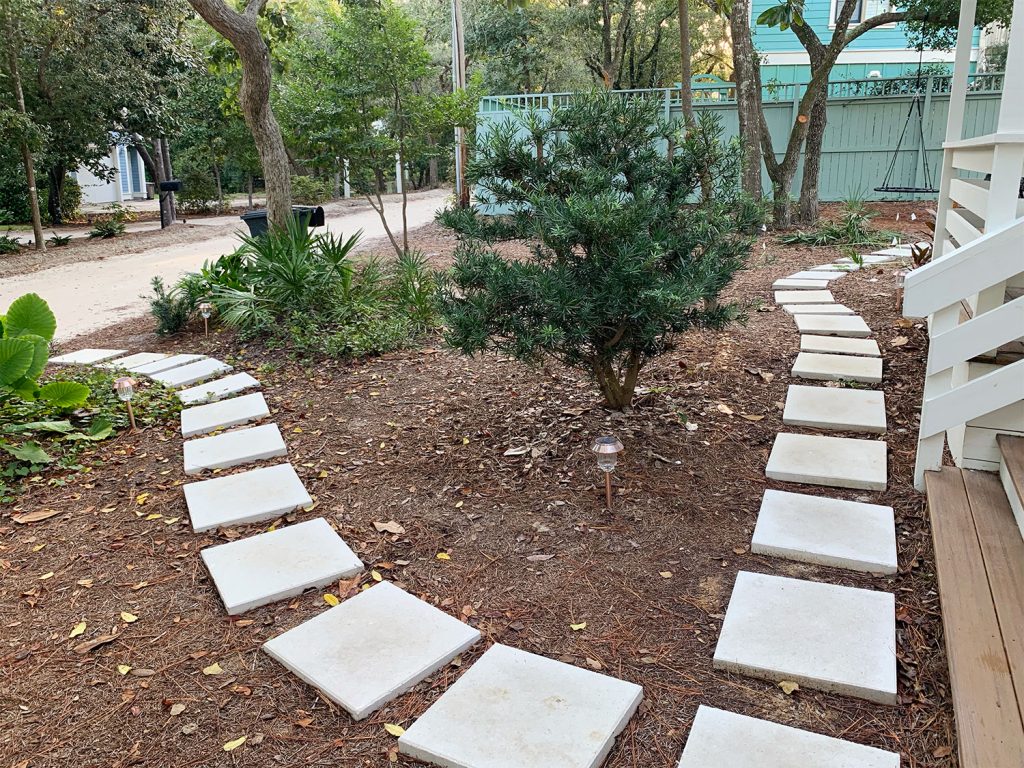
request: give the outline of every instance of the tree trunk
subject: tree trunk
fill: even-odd
[[[827,89],[820,94],[812,109],[804,151],[804,163],[797,221],[805,225],[813,225],[819,219],[819,187],[823,142],[827,121]]]
[[[51,226],[60,226],[64,223],[61,205],[61,197],[64,181],[67,171],[65,166],[61,163],[48,169],[47,174],[49,183],[47,205]]]
[[[689,7],[688,0],[678,0],[678,5],[681,69],[681,104],[685,122],[689,125],[694,123],[692,81],[692,51],[690,37]]]
[[[164,146],[167,143],[159,138],[153,139],[153,152],[151,153],[142,136],[138,134],[133,134],[133,143],[153,181],[156,188],[160,209],[162,227],[168,227],[176,221],[173,193],[160,191],[160,183],[168,179],[165,165]],[[169,163],[169,153],[167,159]]]
[[[639,357],[633,353],[629,353],[622,365],[617,368],[611,360],[594,360],[591,366],[599,388],[605,399],[605,405],[611,410],[624,411],[630,408],[637,383],[639,373],[642,363]]]
[[[18,112],[23,116],[27,116],[18,58],[20,52],[18,23],[5,3],[4,7],[5,25],[8,39],[7,52],[8,75],[13,89]],[[34,159],[29,142],[28,137],[23,137],[19,144],[27,183],[34,237],[35,250],[45,252],[46,248],[42,226],[35,172]]]
[[[218,164],[214,161],[212,164],[212,168],[215,180],[217,191],[219,209],[222,213],[225,208],[221,174]]]
[[[407,184],[401,182],[402,208],[401,206],[402,222],[402,231],[403,251],[404,255],[409,253],[408,224],[407,214],[408,200]],[[404,175],[405,161],[404,146],[399,155],[400,160],[398,170],[399,174]]]
[[[247,180],[248,208],[253,209],[254,208],[253,195],[253,188],[254,182],[252,173],[249,173]]]
[[[252,135],[261,160],[266,188],[268,217],[271,224],[281,227],[287,226],[291,215],[291,190],[288,158],[280,128],[271,108],[270,95],[272,74],[269,50],[258,29],[257,18],[268,0],[249,0],[241,13],[235,12],[222,0],[188,0],[192,6],[206,22],[229,41],[238,53],[242,66],[242,78],[239,99],[245,121]]]
[[[737,109],[743,156],[742,171],[742,186],[745,192],[756,200],[762,199],[762,183],[759,118],[760,65],[752,44],[749,20],[750,0],[734,0],[729,20],[733,43],[734,77],[736,88]]]

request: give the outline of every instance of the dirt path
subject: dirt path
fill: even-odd
[[[203,263],[233,250],[238,243],[237,234],[243,224],[226,222],[222,225],[154,233],[159,240],[143,238],[136,242],[130,239],[111,241],[110,245],[94,244],[95,255],[90,258],[22,274],[6,274],[0,282],[0,308],[24,293],[36,292],[48,301],[58,319],[57,339],[66,339],[145,313],[147,302],[142,296],[149,293],[152,277],[160,275],[169,285],[185,272],[198,269]],[[364,242],[384,237],[384,231],[378,215],[368,207],[336,214],[329,210],[326,230],[347,235],[363,229]],[[430,223],[449,195],[448,190],[434,190],[409,197],[408,222],[411,229]],[[392,197],[386,207],[389,224],[394,231],[401,227],[400,199]],[[391,250],[386,242],[380,245],[380,251]]]

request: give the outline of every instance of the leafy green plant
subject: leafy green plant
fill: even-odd
[[[15,237],[11,236],[9,232],[0,236],[0,255],[20,252],[22,248],[20,241]]]
[[[53,247],[62,247],[68,245],[71,241],[72,237],[69,235],[61,235],[55,232],[46,240],[47,244]]]
[[[865,246],[875,246],[889,242],[895,233],[889,231],[873,229],[870,225],[876,214],[861,198],[849,198],[844,203],[838,219],[826,221],[813,231],[801,231],[781,237],[779,242],[789,245],[831,246],[836,245]]]
[[[330,180],[317,178],[312,176],[300,176],[296,175],[291,178],[292,198],[294,203],[305,205],[319,205],[331,198],[333,193],[333,186]]]
[[[150,310],[157,323],[156,334],[161,335],[169,335],[180,332],[193,317],[202,297],[207,293],[208,285],[202,276],[189,274],[182,279],[169,291],[160,277],[156,276],[151,279],[152,294],[147,297],[150,303]]]
[[[125,230],[125,225],[123,221],[112,219],[105,219],[94,222],[92,229],[88,232],[88,237],[94,239],[110,239],[124,234]]]
[[[39,386],[38,381],[49,359],[49,344],[56,330],[56,320],[46,301],[33,292],[20,297],[13,302],[4,316],[0,316],[0,393],[29,401],[41,399],[57,408],[73,408],[83,403],[89,394],[88,388],[74,382],[55,381]]]

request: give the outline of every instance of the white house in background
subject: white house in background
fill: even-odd
[[[114,169],[114,173],[109,181],[99,178],[84,165],[71,175],[78,181],[82,191],[82,203],[97,205],[116,203],[122,203],[128,200],[145,199],[147,195],[145,167],[142,158],[134,147],[116,143],[111,146],[108,157],[104,159],[104,166]]]

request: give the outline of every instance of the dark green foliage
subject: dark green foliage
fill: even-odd
[[[807,232],[801,231],[780,237],[780,242],[789,245],[802,245],[825,246],[839,245],[858,246],[874,246],[888,243],[896,233],[871,228],[870,224],[877,214],[861,199],[850,199],[845,201],[839,219],[822,222],[815,230]]]
[[[68,245],[72,238],[70,235],[61,235],[55,232],[46,240],[48,246],[55,247],[62,247]]]
[[[88,234],[89,238],[96,239],[110,239],[124,234],[125,230],[125,226],[124,222],[117,219],[103,219],[95,222]]]
[[[208,292],[208,284],[200,275],[187,275],[169,291],[160,277],[154,277],[151,282],[154,293],[149,298],[150,310],[157,323],[156,334],[161,335],[169,335],[180,332],[193,317],[202,298]]]
[[[693,328],[720,328],[738,314],[735,305],[718,303],[718,297],[750,252],[752,230],[762,222],[761,210],[740,193],[738,147],[720,143],[720,125],[706,113],[684,139],[674,128],[659,125],[659,104],[600,93],[581,97],[549,117],[529,112],[497,128],[482,139],[469,172],[486,197],[511,211],[504,221],[489,221],[476,212],[449,212],[440,218],[469,238],[459,249],[444,299],[450,344],[470,354],[493,348],[534,364],[549,356],[592,373],[611,408],[628,407],[641,367],[670,347],[672,335]],[[516,237],[534,242],[532,259],[509,262],[483,243]]]
[[[15,253],[19,252],[22,246],[17,238],[8,234],[0,235],[0,255]]]
[[[293,202],[302,205],[320,205],[332,197],[333,189],[332,182],[328,179],[319,178],[311,176],[293,176],[291,180]]]

